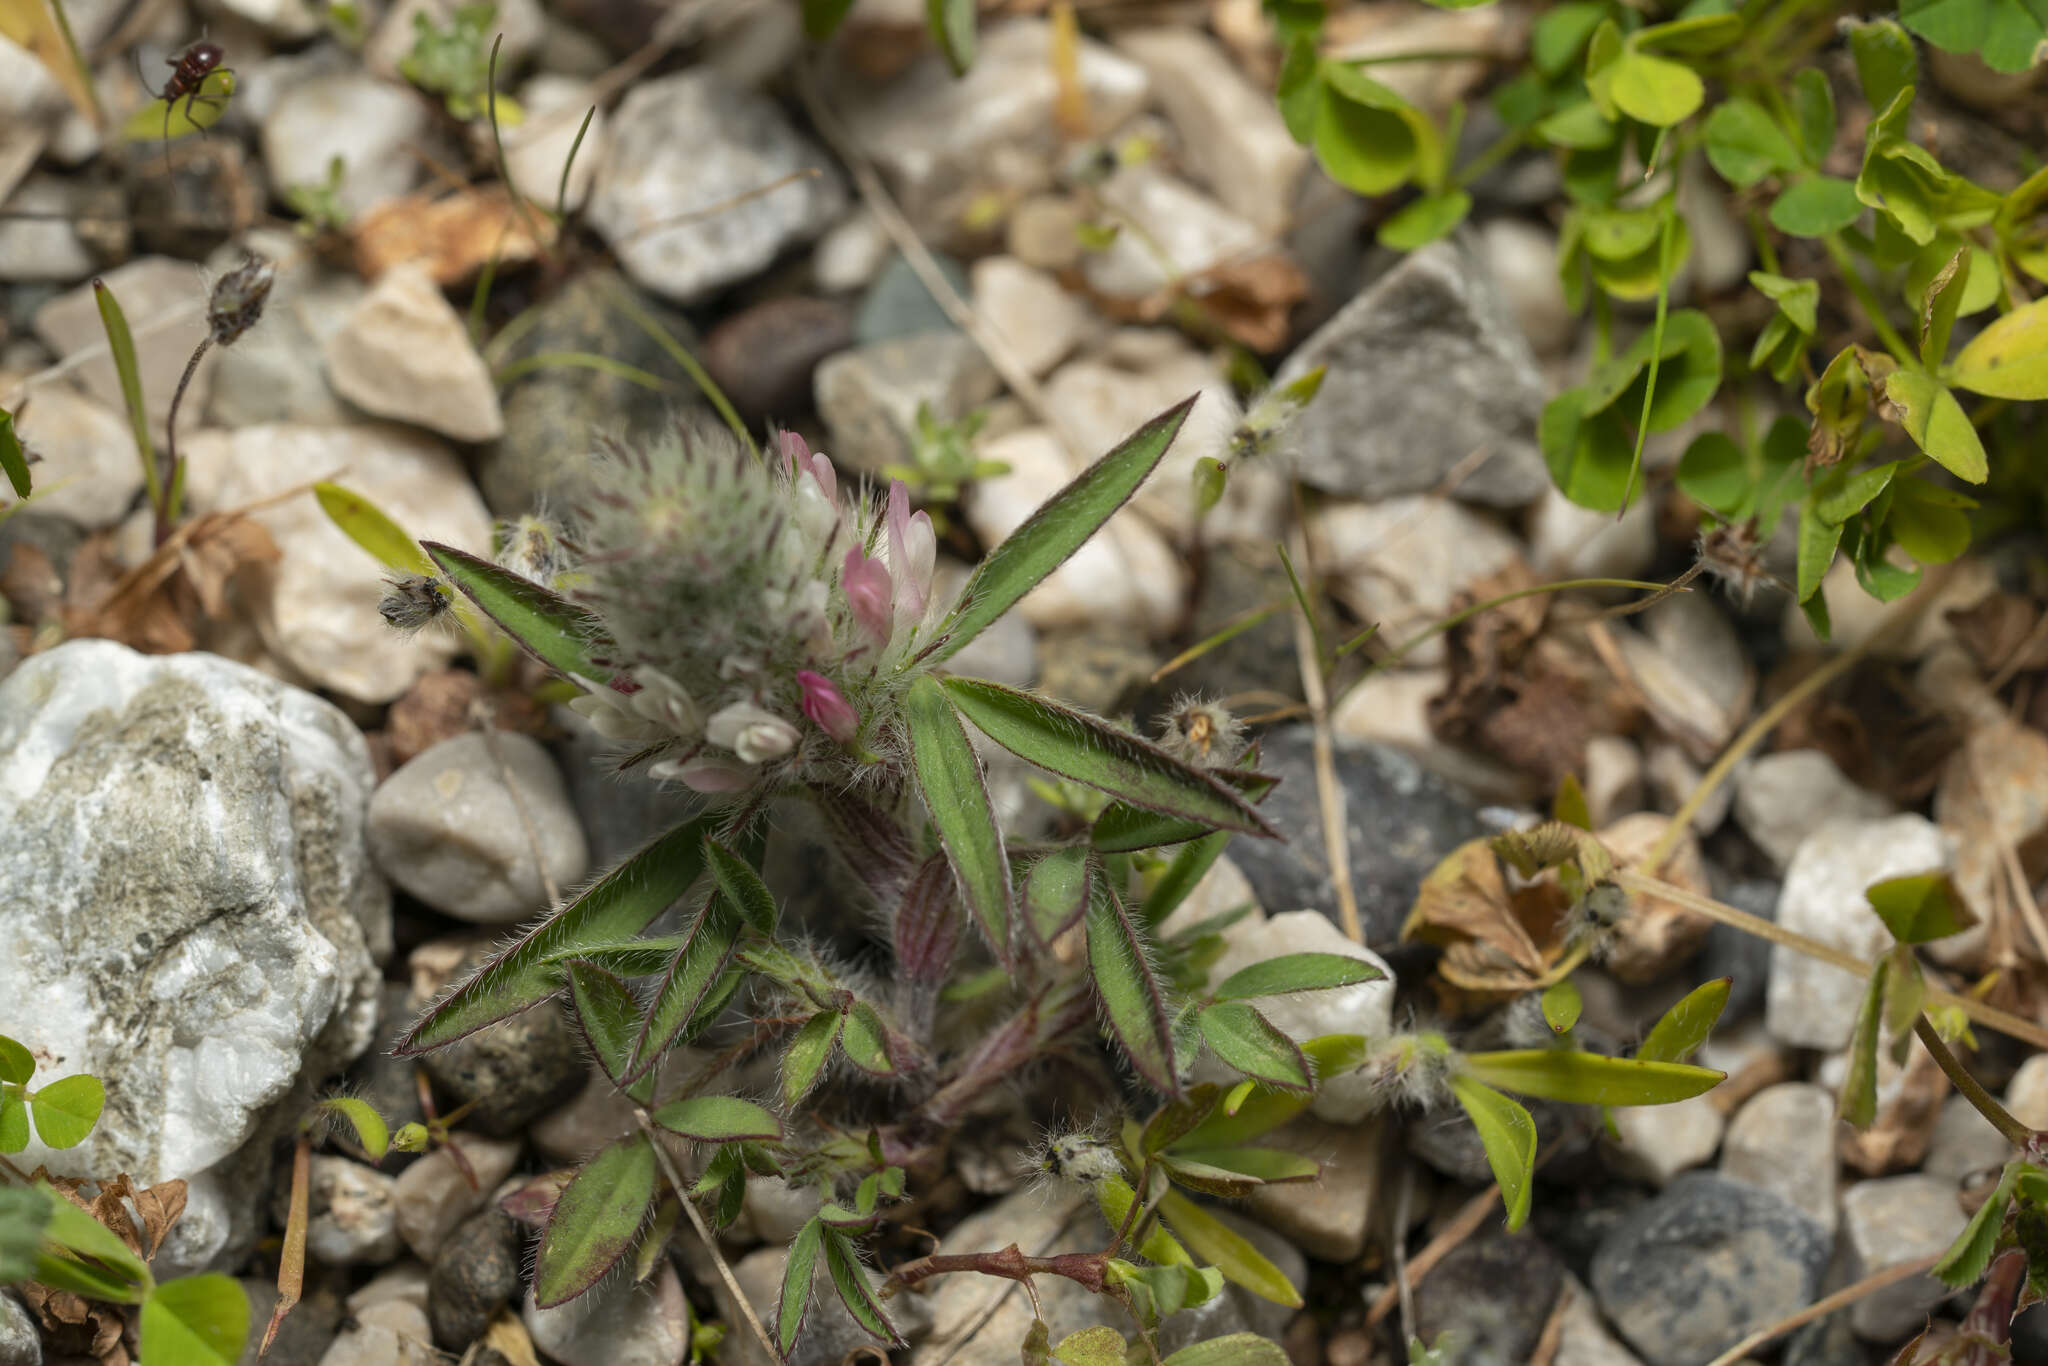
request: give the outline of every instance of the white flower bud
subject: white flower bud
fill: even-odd
[[[749,701],[731,703],[712,715],[706,727],[706,736],[712,743],[730,750],[746,763],[755,764],[782,757],[793,749],[799,737],[795,726]]]

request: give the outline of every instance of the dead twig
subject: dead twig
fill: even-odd
[[[1860,1300],[1875,1292],[1924,1272],[1939,1259],[1939,1253],[1884,1269],[1837,1292],[1778,1322],[1752,1333],[1715,1358],[1708,1366],[1734,1366],[1756,1348],[1785,1333],[1792,1331]]]

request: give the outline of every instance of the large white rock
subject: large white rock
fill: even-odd
[[[495,384],[464,323],[422,265],[407,263],[388,270],[356,305],[323,349],[327,372],[336,392],[370,414],[415,424],[460,441],[481,442],[502,435],[505,427]]]
[[[636,84],[613,116],[610,144],[590,194],[587,216],[637,284],[685,303],[760,271],[784,248],[819,235],[844,211],[847,191],[835,166],[763,95],[733,87],[711,70],[696,69]],[[806,170],[817,173],[741,200],[784,176]]]
[[[430,435],[378,422],[339,428],[278,424],[196,434],[188,444],[188,502],[195,513],[238,507],[314,479],[332,479],[364,495],[415,539],[440,541],[481,553],[490,545],[490,516],[459,460]],[[445,666],[457,650],[458,637],[432,628],[405,637],[390,629],[376,610],[386,588],[385,568],[333,525],[310,494],[295,496],[253,515],[270,531],[283,555],[269,575],[270,591],[254,603],[256,627],[273,653],[323,687],[367,703],[384,703],[399,697],[424,673]]]
[[[15,1003],[6,1029],[36,1054],[50,1077],[88,1071],[105,1082],[110,1105],[84,1145],[55,1153],[34,1142],[17,1161],[66,1174],[128,1173],[140,1185],[181,1177],[189,1180],[188,1207],[156,1265],[159,1272],[234,1261],[253,1245],[274,1136],[298,1117],[293,1100],[363,1051],[374,1033],[378,975],[371,951],[390,949],[390,893],[367,859],[362,826],[373,773],[357,728],[331,704],[239,665],[204,654],[148,657],[106,640],[79,640],[31,658],[0,685],[0,921],[7,925],[8,951],[0,956],[0,1000]]]
[[[1891,945],[1891,937],[1867,901],[1865,890],[1873,883],[1895,876],[1944,869],[1950,856],[1947,844],[1937,826],[1917,814],[1875,820],[1836,821],[1823,825],[1802,843],[1788,866],[1778,907],[1778,924],[1838,948],[1860,961],[1870,961]],[[1865,988],[1865,978],[1780,945],[1773,947],[1771,973],[1766,999],[1766,1019],[1771,1032],[1782,1042],[1799,1047],[1839,1049],[1848,1043]]]
[[[1288,954],[1313,953],[1338,954],[1370,964],[1385,974],[1381,979],[1342,988],[1259,997],[1248,1001],[1281,1031],[1297,1042],[1328,1034],[1351,1033],[1382,1039],[1391,1032],[1391,1013],[1396,984],[1392,971],[1377,954],[1350,939],[1319,911],[1301,910],[1236,924],[1226,931],[1224,950],[1208,971],[1212,988],[1243,968]],[[1375,1108],[1375,1094],[1363,1076],[1342,1075],[1322,1080],[1312,1107],[1314,1115],[1334,1123],[1358,1123]],[[1231,1083],[1242,1076],[1205,1050],[1196,1065],[1196,1079]]]
[[[482,924],[512,924],[549,909],[548,885],[560,892],[582,877],[590,864],[585,837],[554,760],[536,740],[521,734],[470,732],[436,744],[398,769],[379,787],[370,804],[368,838],[374,857],[396,884],[424,902],[459,919]]]

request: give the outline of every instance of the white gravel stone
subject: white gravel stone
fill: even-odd
[[[353,1159],[317,1153],[311,1159],[309,1193],[314,1213],[307,1228],[307,1251],[314,1260],[330,1266],[381,1265],[397,1257],[403,1248],[396,1229],[395,1178]]]
[[[1967,1224],[1951,1183],[1919,1173],[1862,1181],[1848,1188],[1842,1198],[1842,1232],[1854,1279],[1866,1277],[1901,1263],[1946,1251]],[[1926,1315],[1953,1292],[1933,1277],[1923,1274],[1858,1301],[1850,1310],[1852,1328],[1863,1340],[1886,1345],[1902,1341],[1924,1326]]]
[[[277,424],[195,434],[180,450],[188,458],[188,501],[194,513],[235,508],[317,479],[334,479],[365,496],[416,539],[444,542],[481,553],[490,545],[491,519],[460,461],[433,437],[391,423],[338,427]],[[319,685],[366,703],[387,703],[402,695],[421,675],[448,664],[461,642],[454,634],[437,628],[403,636],[391,630],[377,611],[387,587],[385,568],[331,523],[312,496],[300,494],[252,515],[268,529],[284,556],[268,574],[270,589],[253,603],[256,627],[273,653]]]
[[[1833,1231],[1836,1221],[1836,1103],[1828,1089],[1804,1082],[1785,1082],[1765,1088],[1746,1102],[1729,1123],[1722,1146],[1720,1171],[1723,1176],[1767,1188]]]
[[[1996,1173],[2013,1154],[2012,1146],[1966,1098],[1952,1094],[1945,1102],[1936,1123],[1922,1167],[1922,1173],[1961,1185],[1973,1178]],[[2036,1055],[2047,1062],[2048,1055]],[[2008,1101],[2007,1108],[2018,1115]]]
[[[1866,820],[1888,816],[1894,808],[1883,798],[1855,786],[1822,750],[1806,749],[1763,755],[1740,767],[1734,775],[1734,814],[1738,823],[1782,872],[1808,834],[1831,819]]]
[[[1017,363],[1034,376],[1043,376],[1099,325],[1092,311],[1076,296],[1065,290],[1053,276],[1009,256],[990,256],[975,262],[970,272],[973,307],[999,337]]]
[[[134,337],[145,409],[155,442],[163,443],[170,406],[190,357],[206,334],[205,311],[209,282],[194,263],[159,256],[137,258],[98,277],[121,306]],[[127,404],[106,344],[106,335],[94,292],[88,283],[63,293],[36,310],[34,324],[37,334],[66,359],[88,351],[70,373],[101,404],[125,414]],[[181,408],[181,422],[189,424],[206,406],[219,348],[212,348],[195,369]]]
[[[1615,1128],[1620,1136],[1620,1158],[1626,1169],[1638,1178],[1660,1189],[1681,1173],[1709,1162],[1721,1143],[1726,1122],[1707,1096],[1700,1096],[1666,1105],[1620,1107],[1613,1111]]]
[[[609,124],[601,107],[592,115],[579,148],[576,142],[584,117],[594,104],[592,83],[570,77],[543,74],[527,82],[518,93],[527,117],[521,125],[502,131],[507,167],[516,190],[525,198],[552,207],[560,197],[569,211],[577,210],[586,199],[606,145]],[[562,196],[564,165],[568,166],[567,193]]]
[[[1921,815],[1903,815],[1877,820],[1828,822],[1808,836],[1793,856],[1786,872],[1777,915],[1779,925],[1835,946],[1860,961],[1868,961],[1890,946],[1891,937],[1867,902],[1866,888],[1886,878],[1945,868],[1950,852],[1939,830]],[[1839,1049],[1849,1041],[1864,991],[1864,978],[1782,946],[1774,946],[1765,1017],[1774,1036],[1796,1047]]]
[[[504,424],[494,381],[471,340],[466,325],[423,267],[409,262],[388,270],[350,312],[340,329],[326,341],[324,355],[328,376],[336,392],[370,414],[422,426],[459,441],[480,442],[502,435]]]
[[[17,411],[16,430],[24,444],[43,458],[31,472],[37,492],[34,509],[39,515],[60,517],[86,530],[102,529],[121,521],[144,485],[131,427],[121,413],[63,384],[46,384],[35,387],[27,404]]]
[[[488,1199],[493,1190],[510,1174],[521,1150],[519,1141],[494,1139],[457,1132],[448,1146],[438,1147],[407,1167],[396,1182],[397,1227],[400,1237],[421,1261],[431,1264],[447,1237]],[[475,1185],[457,1162],[450,1148],[458,1146],[474,1175]]]
[[[127,1172],[140,1185],[185,1177],[189,1204],[157,1264],[160,1272],[190,1271],[220,1254],[232,1259],[253,1245],[274,1136],[298,1116],[291,1107],[300,1079],[327,1077],[365,1049],[373,1036],[378,978],[371,949],[390,950],[389,892],[363,854],[362,825],[372,770],[358,729],[331,703],[209,654],[148,657],[106,640],[76,640],[28,659],[0,685],[0,885],[10,947],[0,958],[0,999],[20,1003],[7,1028],[40,1059],[48,1078],[89,1071],[117,1098],[83,1145],[56,1153],[33,1141],[17,1161],[67,1175]]]
[[[397,885],[434,908],[471,923],[509,925],[548,909],[548,884],[559,890],[581,880],[590,862],[585,837],[555,762],[542,745],[526,735],[501,732],[488,736],[471,732],[436,744],[398,769],[380,786],[370,804],[368,835],[373,856]]]
[[[413,90],[358,70],[320,75],[284,86],[262,125],[262,150],[271,181],[279,192],[298,185],[325,186],[331,160],[339,156],[344,166],[337,198],[350,219],[415,188],[425,171],[419,159],[407,151],[407,145],[419,142],[428,133],[431,113],[425,98]]]
[[[628,1277],[608,1277],[590,1292],[563,1305],[545,1309],[537,1308],[529,1291],[523,1313],[524,1324],[538,1349],[563,1366],[673,1366],[687,1357],[692,1317],[674,1266],[663,1260],[649,1282],[637,1285]]]
[[[1331,577],[1333,591],[1360,619],[1378,623],[1383,640],[1403,641],[1447,614],[1454,596],[1469,585],[1505,569],[1521,557],[1520,541],[1497,523],[1448,497],[1406,495],[1369,502],[1331,500],[1310,514],[1310,531],[1318,546],[1317,564]],[[1437,637],[1410,653],[1403,662],[1412,666],[1434,665],[1445,660],[1443,640]]]

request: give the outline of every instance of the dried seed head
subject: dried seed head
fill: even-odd
[[[239,265],[219,278],[211,291],[208,307],[208,323],[211,339],[216,345],[227,346],[234,343],[260,320],[275,280],[275,266],[267,257],[249,253]]]
[[[1745,609],[1750,607],[1757,589],[1764,585],[1785,586],[1764,565],[1765,547],[1753,522],[1714,527],[1701,533],[1696,553],[1702,570],[1726,587]]]
[[[424,575],[394,576],[387,578],[387,590],[379,605],[380,613],[392,628],[409,634],[417,631],[452,611],[452,602],[440,580]]]
[[[1037,1165],[1042,1172],[1055,1178],[1089,1185],[1123,1173],[1122,1164],[1113,1146],[1096,1136],[1086,1133],[1069,1133],[1050,1137],[1037,1157]]]
[[[1189,764],[1204,768],[1227,767],[1244,753],[1245,743],[1242,723],[1220,704],[1191,696],[1182,696],[1176,700],[1161,725],[1160,744],[1171,754]]]

